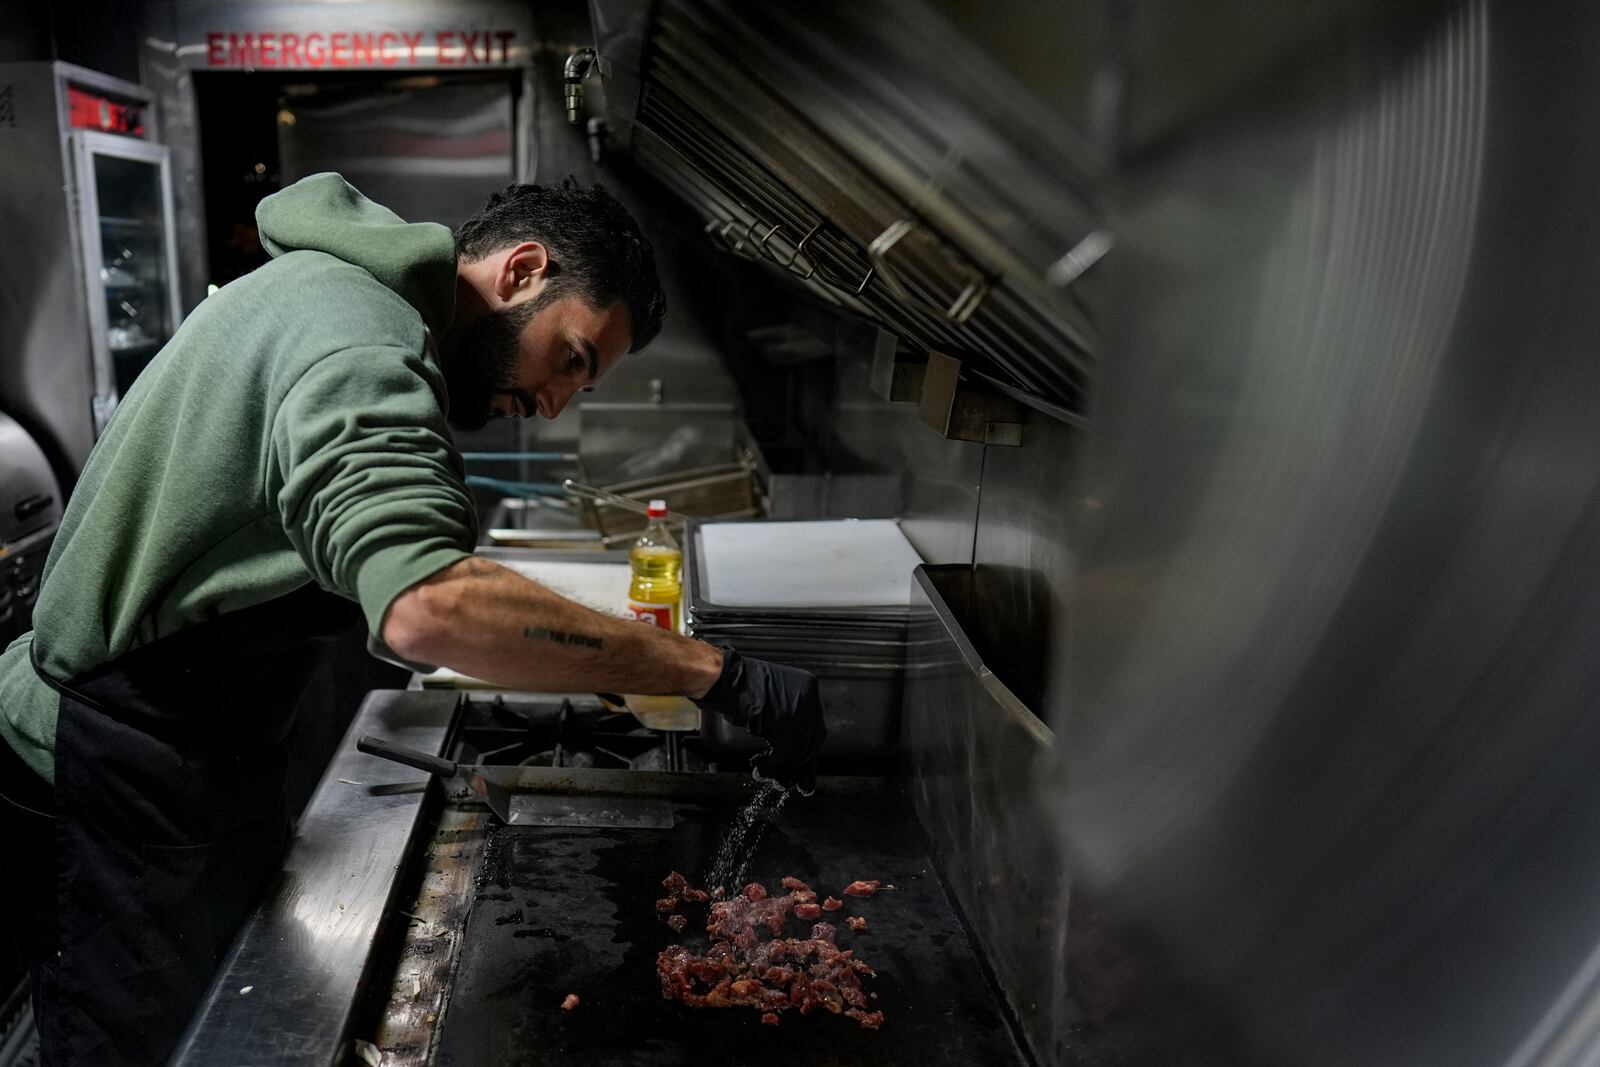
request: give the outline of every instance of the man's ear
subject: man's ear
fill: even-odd
[[[538,242],[529,241],[520,244],[504,252],[495,280],[495,291],[503,303],[512,303],[518,299],[518,294],[526,292],[536,292],[543,286],[545,278],[551,264],[545,246]]]

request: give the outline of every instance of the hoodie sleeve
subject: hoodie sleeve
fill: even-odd
[[[371,634],[379,634],[388,605],[404,590],[471,553],[477,534],[473,503],[464,483],[460,459],[445,424],[441,382],[419,355],[396,347],[348,348],[319,359],[288,389],[273,418],[267,487],[288,538],[320,586],[354,598],[361,605]]]

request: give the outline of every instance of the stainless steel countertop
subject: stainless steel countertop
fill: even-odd
[[[424,791],[415,788],[383,789],[418,781],[418,773],[355,751],[354,739],[367,733],[430,752],[440,751],[458,699],[454,692],[375,691],[368,695],[302,817],[276,883],[241,932],[181,1042],[173,1064],[305,1065],[338,1063],[369,955],[386,917],[393,913],[399,868],[422,821]]]

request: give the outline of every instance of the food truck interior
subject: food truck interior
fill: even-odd
[[[297,713],[289,781],[296,837],[182,1037],[173,1063],[1544,1065],[1591,1062],[1600,1046],[1600,847],[1600,618],[1600,306],[1598,15],[1579,0],[1332,0],[1288,5],[1232,0],[824,0],[803,4],[700,0],[141,0],[17,5],[0,37],[0,232],[16,236],[0,256],[0,638],[25,634],[47,552],[91,450],[143,368],[203,300],[268,261],[254,222],[259,201],[309,175],[332,170],[407,221],[456,224],[507,183],[601,182],[629,208],[652,244],[670,309],[661,334],[555,419],[502,419],[456,438],[483,532],[479,552],[584,600],[621,609],[646,502],[664,497],[684,553],[684,631],[813,671],[830,718],[816,795],[767,807],[745,769],[752,739],[714,717],[607,694],[508,692],[375,659],[355,632],[320,667]],[[690,1008],[671,997],[678,911],[703,906],[663,877],[716,888],[718,847],[742,848],[748,875],[796,914],[860,879],[882,888],[844,899],[838,942],[876,970],[855,1001],[779,1014]],[[8,943],[0,955],[0,1066],[34,1062],[26,967]],[[364,736],[447,761],[433,778],[357,749]]]

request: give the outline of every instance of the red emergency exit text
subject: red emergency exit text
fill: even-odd
[[[429,33],[393,31],[369,32],[264,32],[254,33],[210,32],[206,33],[207,65],[212,67],[311,68],[486,65],[507,63],[514,30],[486,30],[482,31],[440,31]]]

